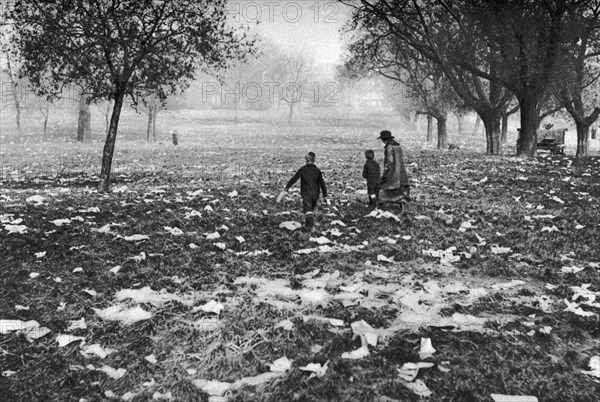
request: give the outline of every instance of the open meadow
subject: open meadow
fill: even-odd
[[[514,131],[504,156],[486,156],[483,134],[448,139],[462,149],[442,152],[423,141],[423,121],[416,128],[385,112],[341,116],[330,110],[290,125],[255,114],[242,115],[236,125],[228,112],[167,111],[159,113],[159,142],[146,143],[143,116],[124,113],[115,150],[111,192],[102,195],[96,191],[104,135],[100,129],[84,144],[64,141],[73,119],[52,118],[49,141],[14,142],[6,135],[1,144],[0,231],[0,401],[14,401],[368,401],[492,401],[491,394],[536,396],[541,401],[597,402],[600,387],[600,157],[576,160],[570,148],[566,157],[540,153],[535,161],[513,158]],[[390,129],[403,146],[414,199],[406,215],[393,206],[373,213],[366,205],[366,187],[361,176],[365,149],[373,149],[381,164],[383,145],[375,138],[382,129]],[[315,234],[293,229],[293,222],[302,222],[298,186],[278,205],[274,199],[300,166],[307,151],[314,151],[331,195],[331,206],[320,205]],[[168,131],[179,131],[179,146],[172,145]],[[95,127],[102,127],[102,116],[95,115]],[[3,135],[11,123],[3,118]]]

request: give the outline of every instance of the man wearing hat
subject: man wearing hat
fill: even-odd
[[[396,202],[409,197],[409,183],[403,159],[403,152],[399,143],[395,141],[390,131],[384,129],[378,138],[382,140],[385,144],[383,171],[382,173],[380,190],[380,202]]]

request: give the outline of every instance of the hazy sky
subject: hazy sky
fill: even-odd
[[[254,30],[283,48],[301,50],[312,55],[318,64],[333,64],[339,62],[343,48],[339,30],[350,15],[349,9],[333,0],[261,1],[239,0],[232,0],[228,6],[230,15],[236,22],[247,23]],[[261,21],[257,25],[256,21]]]

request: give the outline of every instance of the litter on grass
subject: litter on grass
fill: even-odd
[[[374,209],[370,214],[366,215],[366,217],[371,217],[377,219],[392,219],[398,222],[401,222],[401,219],[397,216],[388,211],[383,211],[378,209]]]
[[[292,365],[292,363],[287,357],[283,356],[272,363],[268,364],[270,371],[273,372],[283,373],[291,369]]]
[[[107,356],[112,353],[117,352],[115,349],[105,348],[98,344],[94,344],[90,345],[85,345],[81,347],[80,353],[86,358],[90,358],[94,355],[103,359]]]
[[[70,324],[66,331],[71,331],[79,329],[86,329],[87,327],[86,323],[85,322],[85,318],[83,317],[79,320],[74,320],[70,321]]]
[[[431,339],[429,338],[421,338],[420,348],[419,355],[420,359],[426,359],[432,356],[436,351],[436,350],[432,345]]]
[[[294,231],[301,228],[302,226],[302,224],[296,221],[287,221],[282,223],[281,223],[279,227],[290,231]]]
[[[281,328],[287,331],[292,331],[294,328],[294,324],[290,319],[286,319],[286,320],[281,321],[274,326],[274,328]]]
[[[538,398],[534,396],[523,396],[511,395],[495,394],[491,394],[491,398],[492,398],[494,402],[538,402]]]
[[[419,369],[424,368],[430,368],[435,366],[435,363],[425,362],[421,362],[417,363],[406,363],[399,369],[397,369],[398,374],[401,379],[411,382],[417,377]]]
[[[98,370],[103,372],[107,374],[110,378],[117,380],[121,378],[125,375],[127,370],[123,368],[115,369],[109,366],[105,365],[98,369]]]
[[[218,314],[224,309],[224,305],[221,303],[214,300],[212,300],[201,306],[197,307],[192,311],[197,311],[201,310],[207,313],[211,313]]]
[[[85,337],[69,335],[70,334],[60,334],[58,335],[57,335],[56,339],[57,343],[58,341],[59,347],[63,347],[73,342],[80,341],[85,344]]]
[[[116,293],[116,297],[119,301],[130,299],[139,304],[151,304],[156,307],[160,307],[165,303],[171,301],[177,301],[185,305],[189,306],[193,305],[193,299],[190,297],[186,298],[176,295],[168,293],[163,289],[159,292],[154,291],[148,286],[141,289],[123,289]]]
[[[565,311],[572,312],[577,315],[584,317],[594,316],[595,314],[592,312],[583,310],[578,303],[573,302],[573,303],[569,302],[569,301],[565,299],[563,300],[567,307],[562,311]]]
[[[167,226],[163,228],[172,235],[177,236],[183,235],[184,233],[182,230],[176,227],[169,227]]]
[[[111,321],[119,321],[124,324],[129,325],[144,320],[152,319],[153,314],[147,311],[138,306],[132,308],[128,308],[124,305],[116,305],[102,309],[93,309],[98,316],[104,320]]]
[[[561,272],[567,274],[575,274],[584,270],[585,268],[586,267],[569,266],[571,267],[566,266],[561,268]]]
[[[600,378],[600,356],[596,354],[596,356],[591,357],[589,362],[588,364],[591,369],[591,371],[586,371],[582,370],[582,373],[598,378]]]
[[[328,368],[329,360],[323,365],[319,363],[310,363],[305,366],[301,367],[298,368],[303,371],[312,372],[311,377],[315,376],[318,377],[322,377],[325,375]]]
[[[26,199],[26,203],[28,203],[33,204],[37,206],[41,205],[46,202],[46,199],[43,197],[39,195],[33,195],[35,196],[31,196]]]
[[[192,381],[193,384],[204,392],[211,396],[222,396],[231,388],[232,384],[228,382],[224,382],[218,381],[197,379]]]
[[[309,240],[309,241],[319,243],[317,244],[323,245],[331,243],[331,241],[325,237],[323,236],[316,238],[311,237]]]
[[[512,250],[511,248],[507,247],[491,246],[491,252],[498,255],[501,254],[506,254],[511,252]]]
[[[510,289],[515,287],[518,286],[526,284],[526,282],[519,280],[512,280],[511,282],[503,283],[499,283],[492,286],[493,289]]]
[[[376,346],[378,339],[378,332],[371,326],[363,320],[351,323],[352,330],[355,335],[361,337],[361,341],[363,346],[369,345],[372,346]]]
[[[24,225],[20,225],[4,224],[4,229],[8,231],[8,234],[23,234],[27,233],[28,227]]]
[[[344,359],[361,359],[368,356],[369,354],[368,346],[364,345],[359,348],[350,352],[345,352],[340,356]]]
[[[418,379],[413,382],[403,382],[403,385],[410,390],[420,397],[422,398],[426,398],[432,395],[431,391],[422,380]]]
[[[138,241],[148,240],[150,239],[148,235],[134,234],[136,235],[127,236],[123,237],[124,240],[133,242]]]

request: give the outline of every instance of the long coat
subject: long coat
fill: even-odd
[[[409,186],[409,182],[404,163],[402,150],[399,144],[393,140],[386,141],[384,159],[384,168],[381,180],[381,190],[390,190],[402,188],[405,186]]]

